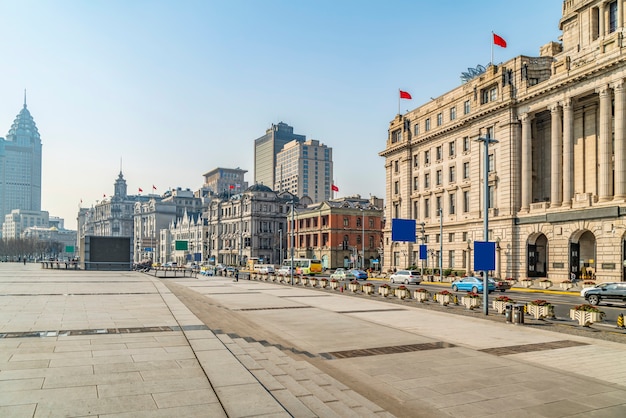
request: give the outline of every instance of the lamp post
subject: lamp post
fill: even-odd
[[[279,229],[279,260],[282,266],[283,260],[284,262],[283,255],[283,242],[282,233],[282,229]]]
[[[292,197],[291,204],[291,250],[290,254],[291,258],[291,266],[290,270],[291,276],[291,284],[293,287],[294,281],[294,254],[295,236],[295,232],[294,209],[294,201]]]
[[[440,282],[443,282],[443,272],[442,268],[443,262],[443,210],[441,207],[437,210],[439,211],[440,221],[440,247],[439,260],[440,278]]]
[[[485,242],[489,242],[488,231],[488,220],[489,198],[489,181],[488,177],[489,173],[489,144],[498,143],[499,141],[490,138],[489,133],[487,136],[483,138],[479,137],[476,141],[484,143],[484,165],[483,180],[484,184],[483,188],[484,198],[483,202],[484,230],[483,238]],[[488,298],[488,272],[486,269],[483,273],[483,311],[484,315],[488,315],[488,309],[489,305]]]
[[[423,222],[420,223],[421,229],[421,239],[422,245],[425,245],[425,223]],[[421,268],[421,277],[423,281],[424,274],[423,276],[424,270],[424,261],[425,260],[421,259],[421,247],[420,250],[420,258],[421,264],[420,262]]]
[[[361,267],[364,271],[365,267],[365,250],[364,231],[364,212],[363,208],[361,208],[362,222],[362,250]]]

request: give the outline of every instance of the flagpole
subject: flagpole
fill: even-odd
[[[494,65],[494,33],[492,30],[491,34],[492,32],[491,50],[491,65]]]
[[[398,115],[400,115],[400,88],[398,91]]]

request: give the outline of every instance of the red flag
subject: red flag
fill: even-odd
[[[152,188],[153,190],[157,190],[156,186],[153,185]]]
[[[339,188],[335,185],[333,184],[331,187],[331,188],[333,192],[338,192],[339,190]]]
[[[139,193],[143,192],[144,191],[140,188],[138,188]]]
[[[234,189],[236,187],[234,185],[230,185],[229,187],[230,189]]]
[[[403,99],[412,99],[410,93],[400,90],[400,98]]]
[[[493,34],[493,42],[494,44],[504,48],[508,47],[507,46],[506,40],[494,33]]]

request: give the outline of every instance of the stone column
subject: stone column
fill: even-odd
[[[605,15],[604,10],[605,12],[605,7],[604,3],[600,3],[598,6],[598,11],[599,11],[598,15],[599,33],[599,37],[602,38],[605,34]]]
[[[598,188],[599,202],[605,202],[612,199],[611,190],[612,192],[612,148],[611,125],[612,118],[611,111],[611,92],[608,85],[598,89],[600,106],[599,131],[598,158],[598,164],[599,168],[598,177]]]
[[[622,200],[626,199],[626,135],[626,91],[623,80],[620,80],[613,85],[614,91],[614,105],[615,135],[614,140],[615,148],[614,152],[615,160],[614,166],[615,180],[615,184],[614,199]]]
[[[573,117],[573,106],[571,98],[566,98],[563,103],[563,200],[562,204],[570,208],[572,204],[574,185],[574,148],[573,144],[574,140]]]
[[[551,200],[550,207],[560,207],[562,202],[562,150],[561,109],[560,104],[557,103],[550,106],[549,108],[551,112]]]
[[[530,206],[532,187],[532,143],[531,139],[532,135],[531,128],[531,117],[526,113],[521,115],[522,129],[521,171],[521,210],[527,212],[530,210]]]

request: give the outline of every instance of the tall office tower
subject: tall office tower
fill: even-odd
[[[5,216],[15,209],[20,209],[30,211],[41,211],[42,155],[42,146],[38,130],[24,99],[24,106],[15,119],[6,137],[0,139],[0,222],[4,222]]]
[[[294,140],[285,145],[277,155],[276,162],[274,191],[287,191],[299,197],[308,196],[316,203],[330,199],[333,175],[332,149],[316,140],[311,140],[300,142]]]
[[[276,156],[288,142],[295,140],[299,142],[305,142],[306,135],[298,135],[293,133],[293,127],[282,122],[273,125],[267,130],[265,135],[255,140],[254,165],[254,183],[258,184],[262,184],[273,189],[275,182],[275,178]]]

